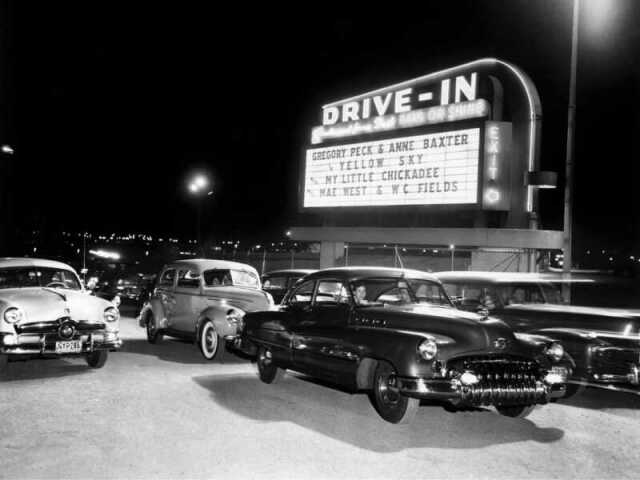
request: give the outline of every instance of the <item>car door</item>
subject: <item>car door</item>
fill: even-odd
[[[167,325],[171,328],[171,319],[175,303],[174,292],[174,288],[176,273],[176,269],[172,267],[168,267],[162,272],[156,288],[154,297],[158,300],[162,307],[164,317],[167,319]]]
[[[187,334],[195,334],[196,325],[199,315],[205,308],[205,300],[202,294],[201,277],[196,271],[188,268],[182,268],[178,270],[176,285],[174,292],[175,307],[172,313],[171,324],[174,329]]]
[[[352,308],[347,291],[342,282],[336,279],[320,279],[317,283],[310,308],[291,328],[293,335],[293,361],[297,368],[339,383],[345,383],[346,379],[351,379],[357,367],[357,357],[345,340],[348,321]]]

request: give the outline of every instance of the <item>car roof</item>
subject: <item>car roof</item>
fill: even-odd
[[[436,272],[433,274],[443,282],[452,281],[484,282],[485,283],[548,283],[550,279],[536,273],[514,272],[469,271],[445,271],[441,272]]]
[[[62,262],[52,260],[37,258],[15,257],[5,257],[0,259],[0,268],[32,267],[54,268],[75,271],[72,267]]]
[[[170,267],[181,268],[186,267],[201,273],[206,270],[219,269],[225,269],[247,271],[259,275],[256,269],[250,265],[232,261],[211,259],[189,259],[187,260],[178,260],[168,264],[163,268],[172,268]]]
[[[384,267],[354,266],[347,267],[337,267],[319,270],[305,278],[324,278],[334,276],[340,278],[348,278],[352,280],[374,277],[385,277],[398,278],[409,277],[415,279],[422,279],[440,283],[438,279],[432,274],[419,270]]]
[[[301,274],[305,275],[316,272],[318,270],[314,269],[282,269],[278,270],[275,270],[267,272],[264,273],[263,276],[267,276],[285,274]]]

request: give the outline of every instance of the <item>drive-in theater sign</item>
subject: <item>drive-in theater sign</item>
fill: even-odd
[[[475,247],[496,247],[534,249],[559,247],[560,233],[536,230],[536,189],[526,179],[534,178],[538,166],[541,113],[540,101],[533,82],[516,66],[497,59],[482,59],[324,105],[311,133],[303,158],[299,190],[301,209],[330,218],[338,212],[375,211],[400,214],[406,208],[430,213],[429,229],[414,225],[391,229],[382,224],[316,228],[294,227],[291,233],[299,240],[322,240],[325,253],[324,266],[331,265],[344,242],[440,245],[454,244]],[[458,224],[452,223],[455,212],[464,212]],[[326,255],[328,249],[337,254]]]

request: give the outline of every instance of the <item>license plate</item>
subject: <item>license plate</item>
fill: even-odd
[[[82,341],[56,341],[55,352],[61,354],[65,353],[77,353],[81,352],[82,348]]]

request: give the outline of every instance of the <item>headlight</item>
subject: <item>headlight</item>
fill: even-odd
[[[23,310],[19,308],[14,307],[10,307],[5,311],[4,315],[4,319],[7,323],[12,324],[17,323],[21,321],[25,318],[25,314]]]
[[[231,309],[227,313],[226,318],[228,322],[233,324],[240,325],[241,325],[244,314],[240,311]]]
[[[427,360],[432,360],[436,356],[438,348],[435,340],[431,338],[422,341],[418,346],[418,352],[423,359]]]
[[[108,307],[104,312],[104,320],[107,322],[114,322],[119,319],[119,312],[117,308],[113,307]]]
[[[545,351],[546,355],[556,362],[561,360],[564,355],[564,350],[563,346],[559,343],[553,343],[547,347]]]

